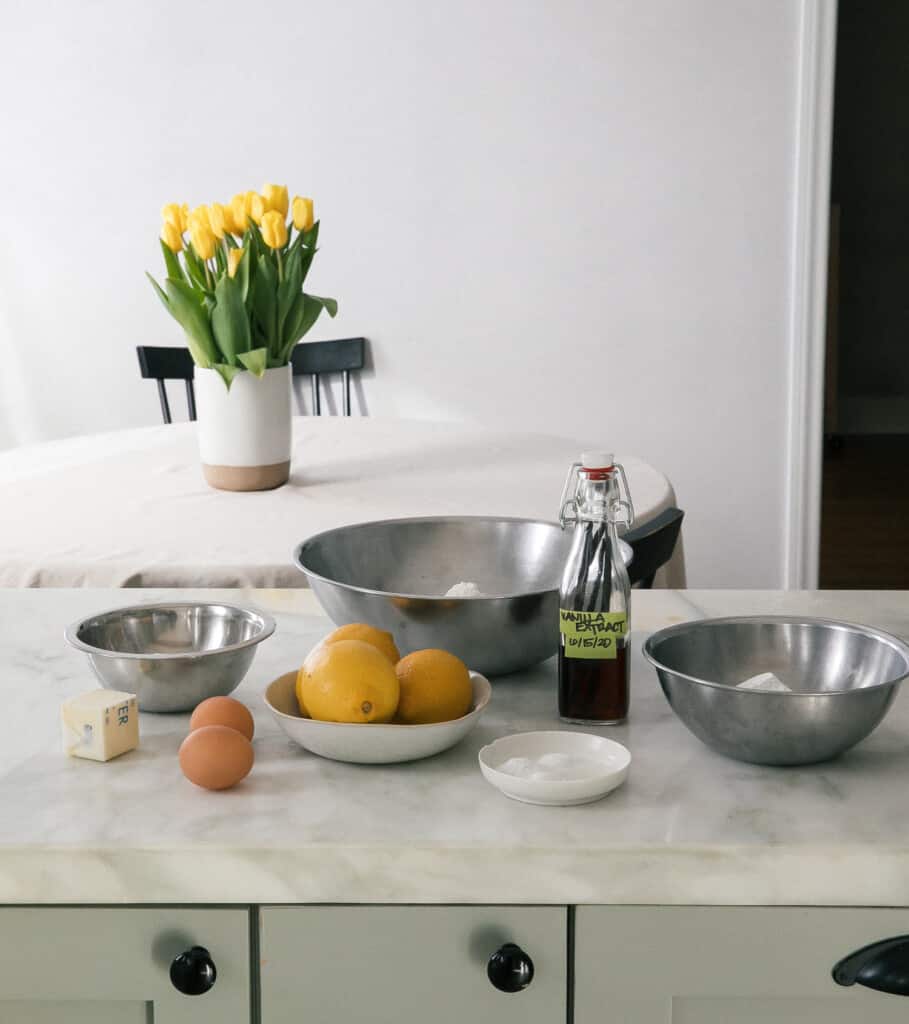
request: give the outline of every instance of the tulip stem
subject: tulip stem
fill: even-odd
[[[279,282],[283,281],[284,276],[283,271],[283,265],[281,253],[280,249],[275,248],[275,252],[277,261],[278,275],[278,280]]]
[[[214,285],[212,276],[211,271],[209,265],[207,261],[202,261],[205,268],[206,279],[210,290],[214,290]]]

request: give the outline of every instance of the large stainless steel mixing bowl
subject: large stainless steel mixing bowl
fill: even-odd
[[[230,694],[240,683],[253,660],[257,644],[271,636],[275,628],[274,620],[265,614],[223,604],[182,602],[127,607],[92,615],[68,627],[64,635],[71,645],[87,654],[92,668],[103,687],[136,694],[141,711],[174,712],[190,710],[207,697]]]
[[[299,544],[294,558],[326,612],[335,623],[365,622],[392,632],[402,653],[429,647],[442,648],[458,655],[470,668],[488,675],[508,673],[534,664],[556,654],[558,642],[558,586],[572,537],[555,523],[500,517],[429,517],[364,523],[323,532]],[[444,594],[457,582],[476,582],[484,598],[444,598]],[[625,560],[630,560],[630,547],[623,545]]]
[[[909,675],[909,646],[894,636],[871,628],[825,620],[788,617],[752,617],[701,620],[674,626],[654,634],[645,642],[644,653],[656,669],[664,693],[679,719],[706,745],[736,760],[769,765],[797,765],[825,761],[838,755],[866,737],[883,719],[895,696],[900,682]],[[794,692],[773,692],[737,689],[737,684],[764,671],[776,674]]]

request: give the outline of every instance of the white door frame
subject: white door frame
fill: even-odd
[[[783,578],[786,589],[817,588],[823,446],[823,413],[829,209],[835,61],[837,0],[801,0],[800,10],[794,211],[793,215],[791,316],[789,338],[788,401]]]

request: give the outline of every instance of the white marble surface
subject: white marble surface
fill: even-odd
[[[730,762],[706,749],[675,719],[639,651],[642,631],[701,615],[795,612],[857,620],[909,637],[909,594],[899,593],[636,592],[632,716],[628,725],[607,732],[630,747],[634,760],[627,785],[599,803],[575,808],[542,808],[508,801],[484,781],[475,762],[480,745],[515,730],[560,727],[555,718],[555,665],[495,682],[492,705],[476,732],[458,747],[428,761],[389,767],[358,767],[326,761],[291,746],[268,715],[261,693],[270,679],[297,664],[329,626],[308,591],[230,591],[221,598],[258,605],[277,615],[278,631],[262,648],[237,694],[256,714],[256,766],[236,791],[207,794],[181,777],[176,756],[189,717],[144,714],[140,749],[108,764],[66,759],[59,750],[59,701],[94,685],[83,656],[63,645],[62,627],[85,613],[164,593],[74,590],[0,591],[0,903],[283,902],[781,904],[909,906],[909,692],[903,693],[875,735],[836,762],[811,768],[771,769]]]

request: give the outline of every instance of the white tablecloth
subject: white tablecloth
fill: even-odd
[[[498,433],[460,424],[362,418],[296,418],[291,482],[278,490],[253,494],[213,491],[204,482],[199,465],[194,424],[165,425],[18,448],[0,454],[0,586],[259,587],[306,586],[291,561],[295,544],[320,530],[361,521],[421,515],[483,514],[555,519],[567,466],[581,454],[578,442],[545,436]],[[645,521],[676,502],[669,480],[646,463],[626,455],[624,461],[639,521]],[[681,541],[660,583],[674,587],[685,586]]]

